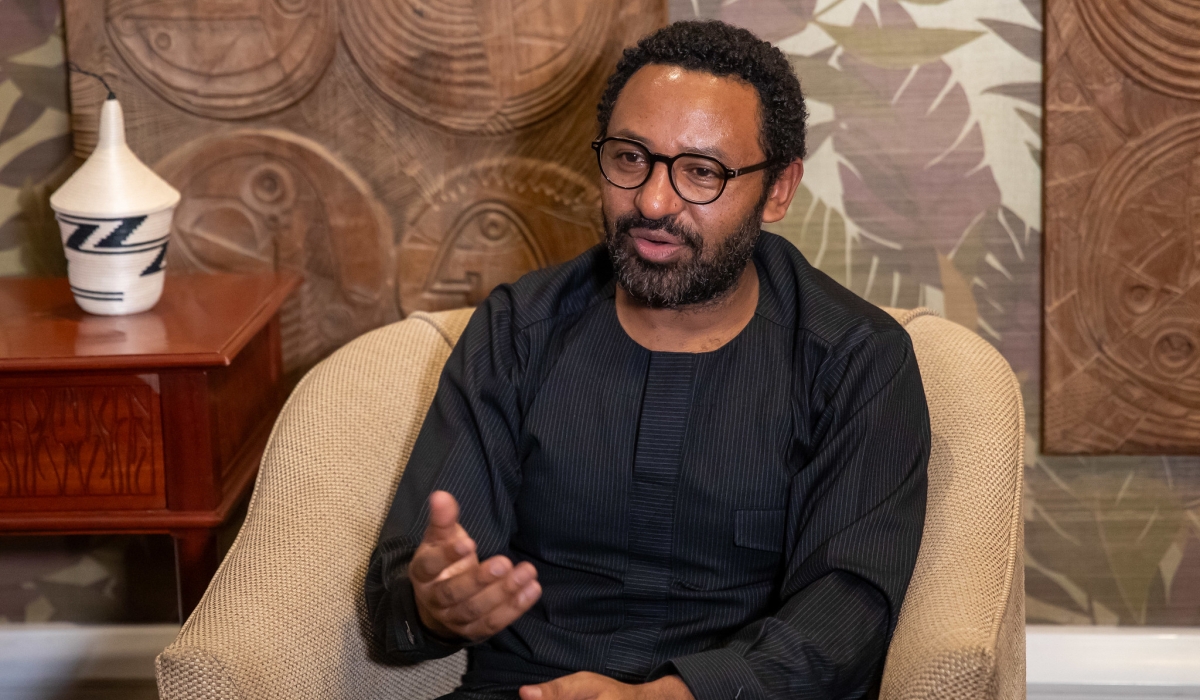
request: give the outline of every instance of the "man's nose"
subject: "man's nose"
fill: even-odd
[[[684,203],[670,182],[670,176],[668,166],[664,163],[658,162],[653,164],[649,179],[637,190],[635,197],[635,204],[643,217],[649,219],[658,219],[678,213],[683,209]]]

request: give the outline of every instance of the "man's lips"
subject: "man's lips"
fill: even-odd
[[[682,249],[686,247],[677,237],[663,230],[653,230],[642,228],[634,228],[629,231],[639,255],[644,259],[651,262],[662,263],[668,262],[677,256]]]
[[[629,232],[636,238],[641,238],[652,242],[668,244],[679,245],[680,241],[677,237],[663,230],[656,230],[641,228],[634,228]]]

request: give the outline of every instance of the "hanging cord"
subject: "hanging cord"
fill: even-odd
[[[67,62],[67,67],[69,71],[72,71],[98,79],[104,86],[108,90],[107,99],[116,99],[116,95],[107,82],[104,77],[96,73],[85,70],[81,68],[73,62]]]

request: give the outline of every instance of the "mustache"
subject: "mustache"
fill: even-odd
[[[648,230],[662,230],[678,238],[685,245],[697,251],[702,249],[702,238],[693,230],[677,222],[674,216],[670,216],[657,219],[649,219],[632,213],[619,216],[614,223],[614,231],[621,237],[628,236],[633,228],[642,228]]]

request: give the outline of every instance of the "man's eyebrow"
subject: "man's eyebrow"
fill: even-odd
[[[723,163],[728,160],[728,155],[722,149],[714,147],[688,147],[680,152],[684,152],[711,157]],[[645,146],[650,150],[655,150],[649,147],[649,140],[630,130],[626,129],[622,129],[609,135],[635,141]],[[675,154],[663,154],[666,155],[677,155]]]

